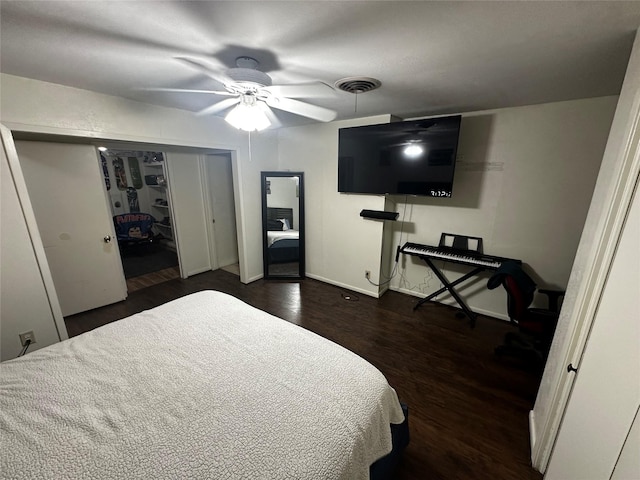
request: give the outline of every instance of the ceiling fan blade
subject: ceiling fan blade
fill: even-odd
[[[231,98],[223,100],[212,105],[196,113],[196,115],[201,116],[213,114],[220,112],[237,104],[240,102],[240,97],[235,98]]]
[[[278,128],[282,126],[281,122],[279,120],[273,111],[265,102],[259,101],[256,105],[264,112],[271,123],[271,128]]]
[[[195,68],[206,75],[215,80],[223,85],[234,82],[224,74],[213,71],[204,63],[199,60],[194,58],[182,57],[174,57],[182,62],[187,64]]]
[[[270,107],[278,109],[324,122],[328,122],[334,120],[337,115],[335,111],[289,98],[282,97],[267,97],[265,100]]]
[[[140,88],[136,90],[149,91],[166,92],[189,93],[214,94],[215,95],[229,96],[238,95],[227,91],[217,90],[210,90],[188,89],[173,88],[151,87],[146,88]]]
[[[296,98],[308,98],[329,97],[335,95],[335,90],[330,86],[322,82],[308,82],[308,83],[276,85],[265,87],[262,89],[268,91],[274,95],[279,97]]]

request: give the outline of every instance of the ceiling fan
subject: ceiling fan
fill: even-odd
[[[179,60],[194,67],[222,85],[224,90],[204,90],[169,88],[145,88],[145,90],[156,91],[190,93],[200,93],[231,97],[212,104],[196,114],[201,115],[217,114],[233,107],[231,111],[226,115],[225,120],[237,128],[250,131],[266,129],[270,124],[278,122],[270,108],[276,109],[324,122],[332,121],[336,116],[336,111],[294,99],[301,98],[325,97],[334,93],[333,87],[321,82],[312,82],[299,84],[273,85],[271,77],[265,73],[257,69],[258,61],[251,57],[241,56],[236,59],[236,67],[229,69],[222,73],[214,71],[199,59],[183,57],[178,57]]]

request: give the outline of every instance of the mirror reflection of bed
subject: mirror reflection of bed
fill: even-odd
[[[304,274],[304,226],[302,173],[294,172],[262,172],[263,209],[264,273],[265,278],[302,278]]]
[[[297,275],[299,271],[299,260],[300,256],[299,247],[299,231],[294,227],[293,214],[293,209],[287,208],[275,208],[267,207],[267,244],[269,271],[269,275]]]

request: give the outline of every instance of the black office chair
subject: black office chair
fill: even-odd
[[[536,284],[524,271],[518,262],[505,262],[489,280],[487,285],[488,289],[494,289],[501,285],[505,288],[507,295],[507,308],[510,321],[518,327],[518,332],[509,332],[505,335],[503,344],[495,348],[495,354],[500,357],[504,355],[519,358],[528,365],[538,369],[544,367],[555,331],[559,313],[559,303],[565,291],[542,289],[536,290],[548,297],[548,309],[530,308],[536,289]]]

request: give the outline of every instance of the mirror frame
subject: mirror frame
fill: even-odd
[[[262,171],[261,176],[262,215],[263,251],[263,273],[265,279],[301,279],[305,278],[305,226],[304,203],[304,172],[280,171]],[[284,178],[299,177],[298,212],[299,252],[299,268],[297,274],[284,274],[278,275],[269,273],[267,227],[267,177],[277,177]]]

